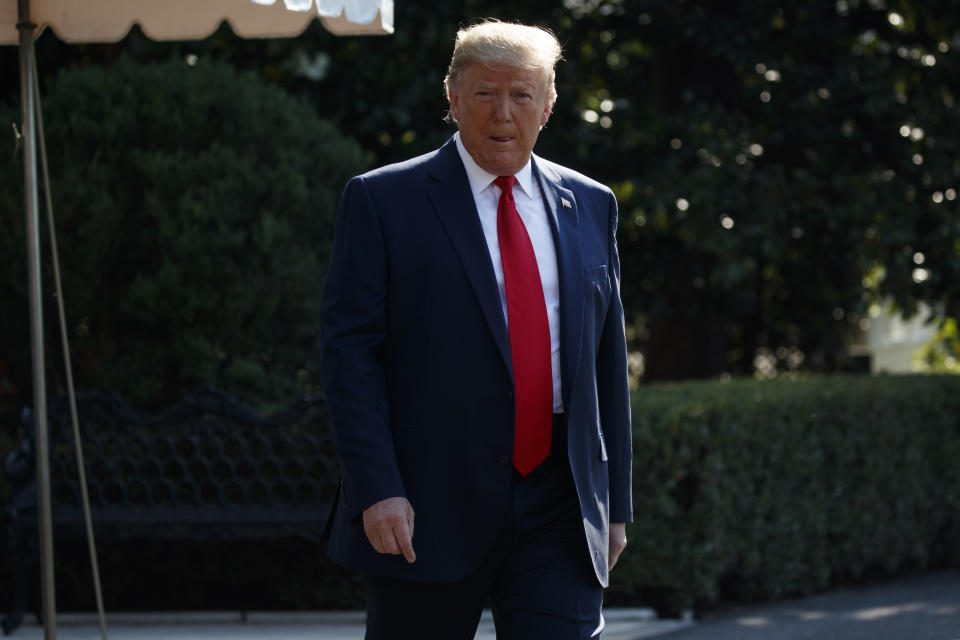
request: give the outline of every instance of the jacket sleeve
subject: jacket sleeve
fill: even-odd
[[[349,518],[356,518],[369,506],[387,497],[406,496],[397,462],[390,423],[386,380],[383,362],[387,328],[388,264],[385,237],[368,186],[362,176],[349,181],[341,198],[335,228],[334,245],[322,300],[321,323],[322,338],[321,371],[342,478],[343,503]]]
[[[597,384],[600,418],[608,455],[610,522],[632,522],[632,442],[630,404],[625,336],[624,314],[620,293],[620,267],[616,241],[617,219],[617,206],[615,198],[611,193],[609,208],[609,264],[612,295],[605,319],[597,355]]]

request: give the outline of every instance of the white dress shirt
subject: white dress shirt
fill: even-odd
[[[559,321],[559,279],[556,253],[551,226],[540,188],[533,175],[531,161],[529,160],[515,176],[516,180],[513,191],[516,207],[533,247],[540,275],[548,318],[551,346],[551,363],[553,386],[553,411],[560,414],[563,410],[561,383]],[[509,322],[497,228],[497,212],[501,189],[493,183],[497,176],[488,172],[480,167],[465,148],[458,134],[455,135],[457,149],[464,164],[495,273],[505,322]]]

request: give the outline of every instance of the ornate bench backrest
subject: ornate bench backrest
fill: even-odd
[[[91,506],[97,510],[196,510],[200,508],[212,515],[219,510],[262,508],[271,511],[313,511],[334,502],[337,484],[337,468],[322,396],[305,396],[266,418],[256,414],[222,392],[208,389],[197,393],[161,413],[143,413],[111,393],[85,394],[77,398]],[[51,481],[54,510],[63,516],[80,508],[80,494],[68,404],[65,398],[52,398],[48,404],[51,456]],[[20,470],[32,473],[33,461],[19,460]],[[32,441],[32,419],[28,412],[24,425]],[[29,457],[32,447],[23,447],[20,452]]]

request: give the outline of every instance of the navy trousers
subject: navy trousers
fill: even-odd
[[[367,595],[367,640],[473,640],[483,608],[489,604],[493,612],[498,640],[576,640],[598,637],[603,625],[601,612],[602,592],[588,555],[579,506],[566,455],[565,426],[561,415],[555,418],[551,456],[526,478],[514,473],[513,490],[513,508],[504,523],[495,546],[477,571],[463,580],[455,582],[417,582],[365,576]]]

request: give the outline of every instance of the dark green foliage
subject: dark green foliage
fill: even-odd
[[[960,564],[960,377],[937,377],[832,377],[770,382],[736,381],[647,386],[634,394],[634,470],[635,522],[628,531],[630,545],[614,575],[609,600],[622,603],[654,602],[673,610],[724,600],[770,599],[813,592],[840,583],[899,571]]]
[[[97,66],[61,72],[45,92],[44,108],[64,285],[79,388],[109,388],[145,406],[169,404],[201,385],[214,384],[243,398],[246,403],[280,402],[318,385],[315,363],[319,306],[337,199],[345,181],[365,166],[361,149],[303,103],[225,65],[205,62],[190,66],[181,60],[142,64],[125,57],[108,69]],[[4,315],[0,318],[0,357],[21,389],[28,389],[28,343],[20,159],[4,156],[0,190],[5,213],[0,223]],[[49,363],[59,363],[54,306],[46,304]],[[49,304],[51,279],[44,280]]]
[[[460,0],[442,3],[396,3],[396,34],[387,37],[336,38],[316,24],[295,40],[248,41],[235,37],[226,26],[201,43],[154,43],[135,30],[122,44],[65,46],[48,33],[38,43],[41,73],[94,61],[110,67],[123,51],[143,61],[194,55],[251,71],[310,101],[318,112],[357,139],[379,164],[408,158],[441,144],[454,129],[441,121],[447,108],[441,86],[457,27],[490,16],[539,24],[557,32],[567,58],[558,67],[559,102],[536,147],[542,155],[581,170],[615,188],[621,203],[622,285],[633,349],[645,351],[648,380],[752,373],[757,354],[769,356],[781,370],[834,371],[858,367],[844,348],[869,318],[871,306],[889,298],[909,313],[920,301],[940,306],[948,316],[959,316],[960,252],[957,245],[960,114],[956,106],[960,5],[952,1],[798,0],[790,3],[629,0],[514,1]],[[14,68],[7,48],[0,68]]]
[[[621,203],[622,286],[634,348],[645,351],[647,380],[753,373],[757,353],[769,354],[781,370],[832,371],[857,368],[844,348],[868,320],[871,305],[890,296],[901,310],[912,311],[918,302],[941,303],[947,315],[958,315],[956,284],[960,279],[958,245],[960,112],[955,106],[960,5],[950,0],[883,2],[860,0],[801,0],[789,3],[631,0],[514,1],[462,0],[438,4],[397,3],[397,34],[384,39],[337,39],[315,28],[299,40],[267,47],[222,33],[194,50],[259,72],[313,99],[321,113],[345,124],[380,163],[404,159],[438,145],[453,131],[440,121],[447,108],[440,88],[457,27],[490,16],[542,25],[555,31],[566,49],[557,73],[559,97],[553,116],[538,141],[537,152],[614,186]],[[322,60],[323,74],[304,76],[296,60]]]
[[[554,136],[566,130],[575,138],[561,141],[563,151],[576,149],[578,163],[591,174],[614,184],[620,199],[624,300],[638,324],[638,343],[646,347],[649,379],[751,372],[758,349],[774,353],[780,368],[820,371],[849,367],[842,347],[864,319],[871,304],[888,296],[909,313],[919,301],[940,302],[948,315],[958,315],[956,284],[960,279],[957,237],[960,120],[953,78],[960,76],[957,52],[960,5],[950,2],[800,0],[796,2],[628,1],[572,4],[583,8],[557,20],[569,43],[561,90],[564,126],[545,132],[544,142],[562,152]],[[575,123],[583,113],[595,123]]]

